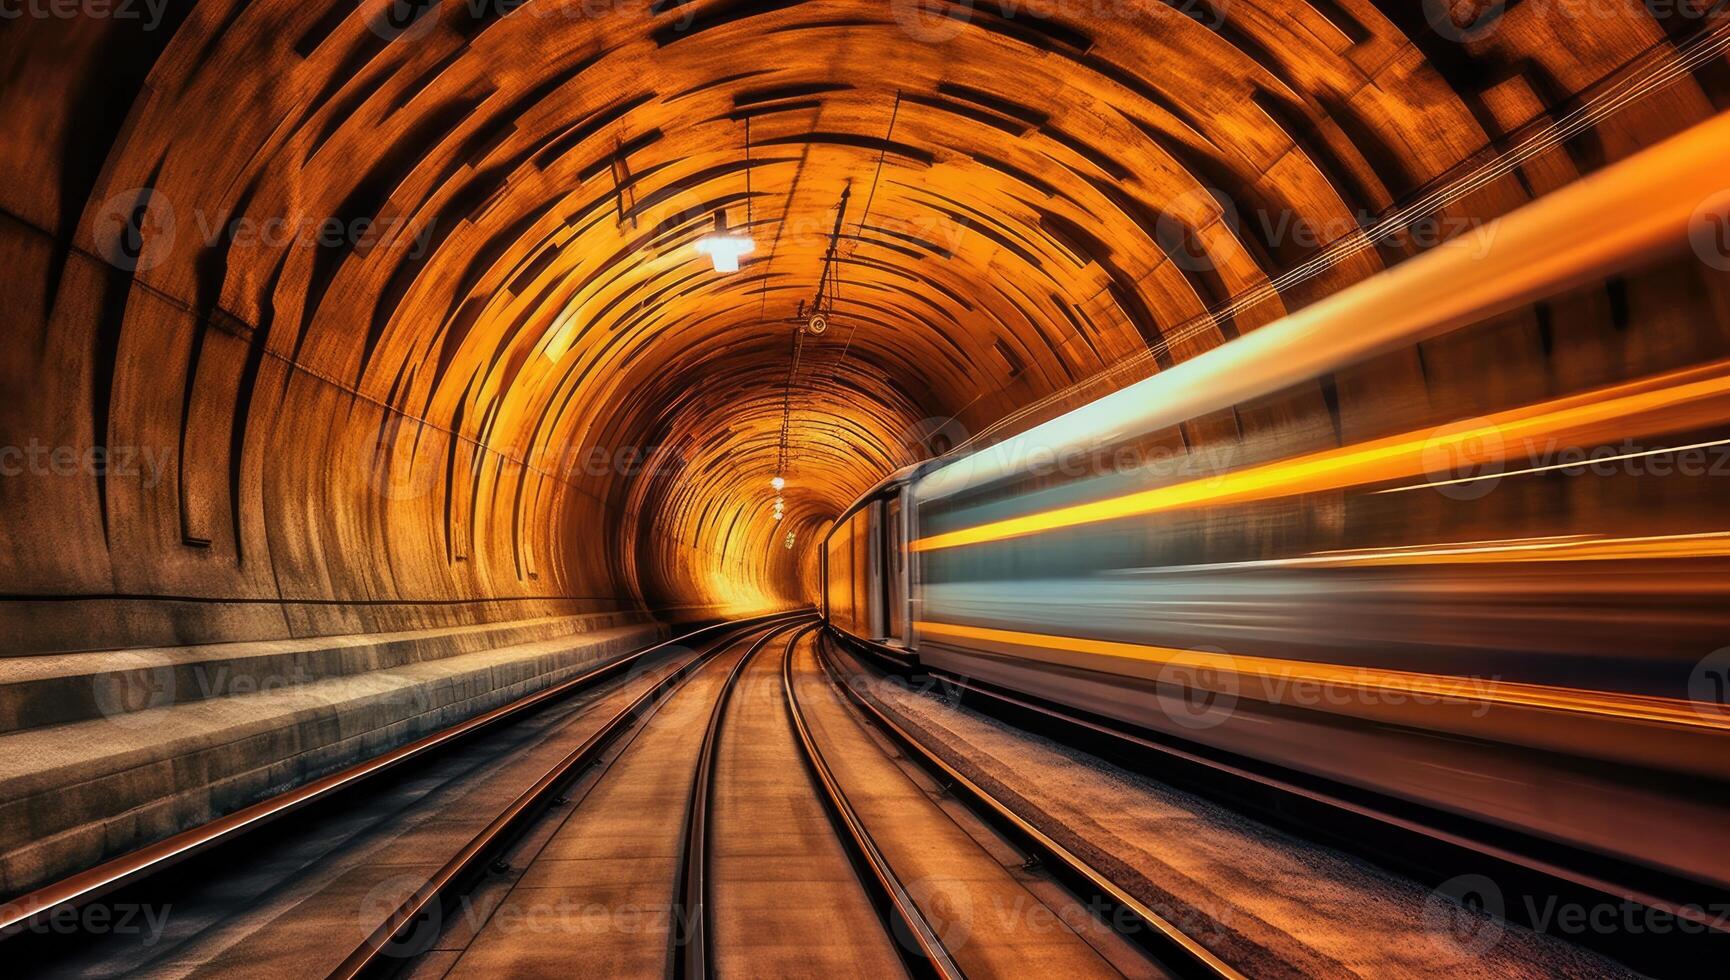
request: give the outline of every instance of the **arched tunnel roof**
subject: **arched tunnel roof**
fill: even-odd
[[[1071,0],[1034,4],[853,0],[234,2],[147,7],[94,30],[46,18],[9,26],[3,247],[16,276],[47,289],[15,291],[7,374],[57,380],[7,409],[13,430],[165,460],[159,479],[123,479],[116,464],[70,491],[5,481],[18,521],[8,591],[116,604],[153,597],[169,607],[118,616],[110,643],[262,635],[434,620],[453,608],[505,613],[586,602],[738,610],[801,600],[825,523],[890,470],[931,453],[933,428],[951,441],[1126,363],[1148,371],[1262,325],[1423,247],[1415,232],[1314,263],[1320,247],[1459,177],[1603,91],[1636,82],[1699,26],[1627,4],[1580,30],[1555,3],[1454,5],[1364,0]],[[1449,203],[1441,219],[1491,217],[1713,112],[1703,89],[1684,78]],[[737,273],[716,272],[694,246],[721,215],[758,245]],[[818,297],[826,267],[832,327],[801,334],[795,316]],[[788,520],[772,521],[770,477],[785,474]],[[45,621],[35,646],[56,647],[62,627]]]

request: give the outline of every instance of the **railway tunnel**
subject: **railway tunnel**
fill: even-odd
[[[1566,0],[281,0],[3,4],[0,247],[7,259],[0,404],[0,946],[42,947],[42,975],[235,974],[299,959],[333,975],[812,972],[817,966],[983,976],[1074,962],[1086,973],[1684,973],[1723,950],[1724,534],[1714,477],[1730,351],[1730,45],[1722,4]],[[429,906],[454,920],[499,881],[535,882],[527,841],[552,840],[506,807],[581,813],[616,770],[690,793],[639,803],[714,851],[666,878],[671,925],[630,933],[640,957],[581,960],[606,944],[581,930],[402,946]],[[1116,767],[1270,827],[1243,867],[1215,837],[1196,902],[1104,842],[1179,832],[1077,829],[985,760],[1025,756],[1043,791],[1137,815],[1177,806],[1093,785],[1081,774]],[[832,824],[845,880],[794,870],[781,882],[815,933],[802,950],[737,921],[773,921],[778,906],[723,874],[725,819],[751,808],[723,784],[743,742],[806,749],[762,805]],[[1069,923],[1062,940],[1017,934],[971,897],[958,941],[954,883],[985,875],[972,865],[896,872],[894,780],[973,799],[972,834],[1018,854],[1014,892]],[[1315,721],[1287,703],[1236,715],[1261,737],[1149,721],[1107,692],[1208,700],[1216,681],[1102,674],[1087,656],[1231,674],[1231,697],[1265,702],[1268,664],[1284,681],[1462,697],[1462,720],[1435,723],[1378,704]],[[403,880],[379,835],[418,776],[427,813],[504,813],[475,852],[496,866],[477,886],[436,834]],[[1169,577],[1260,562],[1353,566],[1291,588]],[[1560,929],[1533,896],[1567,909],[1635,908],[1686,939],[1621,928]],[[883,945],[821,929],[814,904],[887,925]],[[846,671],[901,679],[891,694],[820,700]],[[624,765],[665,730],[690,740],[691,760]],[[261,847],[302,861],[293,869],[233,871],[245,899],[226,919],[224,869],[266,864]],[[1352,934],[1344,911],[1405,896],[1383,931]],[[1077,924],[1096,898],[1132,911],[1141,933]],[[648,689],[625,726],[558,741]],[[126,913],[167,922],[149,944],[114,924]],[[1456,933],[1488,904],[1497,941]],[[1170,505],[1138,495],[1175,485],[1208,497]],[[1035,674],[1008,667],[1030,649],[1048,651]]]

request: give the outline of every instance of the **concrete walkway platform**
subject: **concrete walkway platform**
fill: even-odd
[[[24,658],[0,662],[0,894],[12,896],[192,827],[562,680],[663,638],[666,627],[637,617],[608,613],[402,633]]]

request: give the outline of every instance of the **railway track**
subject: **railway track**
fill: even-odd
[[[779,818],[778,808],[762,801],[776,786],[760,787],[742,758],[756,744],[754,720],[760,716],[762,683],[743,684],[741,678],[761,676],[760,652],[787,628],[760,630],[718,649],[672,683],[679,689],[659,701],[652,724],[647,717],[575,793],[571,813],[534,853],[523,853],[524,872],[513,891],[474,935],[461,942],[452,975],[581,973],[608,968],[616,973],[705,977],[716,973],[727,949],[737,953],[752,943],[733,927],[762,913],[771,920],[802,911],[777,901],[742,918],[716,906],[716,887],[755,877],[756,839],[766,839],[782,859],[800,847],[764,825]],[[544,934],[524,934],[510,923],[548,908],[540,887],[554,881],[607,904],[607,917],[638,914],[666,902],[669,914],[638,929],[583,932],[579,923],[560,937],[581,941],[549,944]],[[824,885],[842,893],[836,904],[845,908],[848,883],[830,875]],[[362,975],[407,962],[373,958],[373,965],[348,975]],[[393,919],[404,926],[412,922],[414,909],[406,904]],[[764,934],[756,922],[744,922],[748,933]],[[788,766],[769,766],[766,772],[785,774]],[[801,775],[797,793],[811,797]],[[802,884],[790,880],[776,885],[777,890]],[[578,855],[602,855],[604,860],[584,861]],[[837,857],[840,875],[850,874]]]
[[[1692,882],[1497,828],[1189,744],[984,681],[919,664],[852,637],[831,637],[831,642],[857,654],[853,661],[924,688],[929,681],[940,685],[945,700],[1155,780],[1188,791],[1296,835],[1360,857],[1447,895],[1452,884],[1468,879],[1495,881],[1501,893],[1497,917],[1541,933],[1545,924],[1532,910],[1563,908],[1630,908],[1670,924],[1668,929],[1582,931],[1569,940],[1605,953],[1651,976],[1691,976],[1701,963],[1721,963],[1730,946],[1730,899]],[[878,719],[906,750],[968,794],[973,782],[948,761],[932,753],[845,677],[832,657],[824,665],[861,710]],[[995,817],[1011,834],[1042,835],[1029,813],[1006,808]]]
[[[410,895],[330,975],[331,980],[346,980],[395,973],[433,937],[417,934],[430,924],[444,922],[445,911],[501,860],[502,855],[520,838],[531,823],[552,806],[567,785],[583,771],[599,762],[603,752],[718,654],[742,641],[726,641],[710,646],[655,682],[533,783],[443,865],[427,884]],[[703,761],[699,764],[698,781],[705,780],[713,741],[731,684],[750,653],[736,663],[723,688],[704,745]],[[684,942],[701,953],[701,902],[676,910],[675,921],[689,921],[696,926],[695,937]],[[691,822],[700,835],[702,792],[693,792]],[[770,627],[752,644],[752,653],[784,627]],[[695,886],[700,896],[700,876]]]
[[[1011,840],[1043,868],[1065,884],[1130,941],[1137,944],[1175,976],[1240,980],[1242,975],[1170,921],[1112,881],[1109,876],[1047,834],[922,743],[849,684],[826,653],[818,657],[831,683],[846,696],[856,710],[905,754],[968,805],[983,820]],[[832,805],[843,812],[849,809],[844,798],[835,796]],[[790,679],[788,685],[790,708],[797,712]],[[812,765],[823,766],[820,756],[812,755]],[[940,969],[937,974],[945,977],[959,975]]]
[[[785,623],[753,629],[690,660],[621,712],[488,828],[420,892],[409,897],[333,977],[385,976],[412,967],[424,952],[450,961],[433,970],[458,975],[583,974],[594,971],[631,975],[706,976],[713,972],[709,888],[711,814],[721,738],[737,681],[760,649],[795,625]],[[507,866],[515,873],[499,903],[488,905],[460,937],[413,936],[419,922],[459,924],[465,917],[442,914],[463,900],[466,887]],[[507,829],[515,813],[546,812],[545,796],[566,784],[570,807],[512,850],[512,839],[525,837],[523,824]],[[583,912],[557,929],[558,942],[516,923],[558,912],[566,896],[581,902]],[[581,915],[602,922],[596,929]]]
[[[86,908],[161,908],[180,923],[196,923],[190,934],[214,929],[235,912],[236,898],[257,899],[257,891],[290,887],[310,876],[309,866],[343,856],[320,850],[320,837],[365,844],[367,825],[411,816],[415,792],[404,792],[403,783],[470,779],[489,770],[498,756],[531,756],[583,721],[588,699],[604,700],[655,670],[659,661],[692,652],[694,662],[704,659],[730,635],[760,620],[712,626],[640,650],[352,766],[0,905],[0,949],[16,963],[31,964],[46,973],[62,970],[100,974],[110,967],[127,972],[174,955],[167,949],[144,950],[115,933],[97,934],[62,924],[82,922]],[[273,861],[285,870],[271,870],[237,890],[215,884],[225,875],[239,880],[253,864],[271,865]],[[513,810],[517,822],[528,816],[527,810]],[[164,947],[178,939],[171,929]],[[675,676],[689,667],[674,667]]]
[[[1040,947],[1050,940],[1069,958],[1065,973],[1237,978],[1241,975],[1125,894],[1115,903],[1100,902],[1098,889],[1081,883],[1103,881],[1083,860],[1057,846],[1044,846],[997,818],[1002,805],[978,787],[961,793],[949,773],[926,765],[929,752],[853,696],[824,663],[818,635],[802,652],[810,662],[801,682],[799,636],[787,644],[780,665],[782,697],[806,770],[880,917],[910,976],[949,978],[1019,972],[1045,955]],[[1065,930],[1042,936],[977,915],[958,930],[952,911],[957,901],[979,908],[1012,908],[1028,898],[1049,910]],[[869,761],[886,768],[905,767],[908,759],[929,778],[926,805],[882,806],[883,780],[869,778]],[[969,827],[975,851],[962,847],[935,861],[929,852],[962,837],[953,831]],[[979,876],[978,865],[995,861],[1009,874],[995,880]],[[858,738],[841,738],[849,723],[858,726]],[[1139,932],[1157,927],[1160,939],[1151,941]],[[1009,957],[994,957],[999,948],[1011,951]]]
[[[164,849],[154,863],[137,854],[59,889],[66,902],[90,901],[151,887],[190,863],[209,876],[284,837],[315,836],[337,816],[355,823],[398,819],[374,808],[407,778],[466,752],[510,768],[513,789],[469,816],[474,828],[446,842],[407,892],[373,915],[356,941],[351,905],[347,930],[328,929],[316,950],[292,953],[311,970],[344,980],[361,977],[616,974],[706,978],[717,974],[852,973],[957,978],[1056,970],[1072,976],[1242,977],[1188,922],[1180,925],[943,755],[856,685],[819,623],[807,615],[723,626],[645,650],[196,832]],[[558,923],[552,937],[520,926],[556,901],[576,900],[586,912]],[[125,962],[132,968],[231,967],[229,959],[168,958]],[[618,928],[622,912],[650,912],[639,927]],[[12,908],[13,922],[29,907],[48,915],[54,907],[37,895],[36,905]],[[545,729],[517,731],[537,717]]]
[[[719,646],[662,680],[572,753],[398,909],[334,976],[349,978],[405,971],[444,976],[630,974],[697,978],[717,975],[849,972],[922,977],[992,976],[1061,964],[1078,976],[1238,976],[1197,946],[1127,940],[1107,927],[1089,891],[1064,892],[1051,868],[1072,856],[1050,849],[1035,863],[982,819],[970,821],[944,808],[940,788],[902,771],[903,761],[870,733],[875,723],[841,698],[814,659],[817,623],[765,627]],[[473,927],[452,926],[460,917],[442,914],[504,857],[516,877]],[[535,797],[568,783],[571,807],[512,851],[499,841],[518,815],[536,811]],[[1041,910],[1011,922],[981,916],[960,932],[932,916],[959,900],[990,908]],[[414,934],[421,922],[444,923],[455,932],[442,940]],[[558,903],[570,895],[586,900],[581,913],[556,919]],[[557,925],[525,930],[538,916]],[[665,904],[665,917],[640,916]]]
[[[899,939],[897,946],[910,975],[955,978],[964,975],[924,914],[896,874],[860,818],[813,737],[794,687],[793,671],[793,644],[789,644],[782,662],[783,687],[788,716],[796,732],[805,764],[821,792],[827,813],[846,838],[849,853],[862,881],[868,882],[885,927]]]
[[[754,642],[729,670],[708,719],[691,785],[685,816],[684,849],[680,863],[673,922],[676,926],[673,975],[684,980],[700,980],[714,973],[712,942],[710,888],[708,872],[712,829],[710,817],[715,796],[716,758],[729,703],[745,667],[777,634],[771,630]]]

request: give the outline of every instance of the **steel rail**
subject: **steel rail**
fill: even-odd
[[[829,637],[821,637],[817,657],[830,679],[869,721],[981,818],[1021,846],[1080,897],[1101,900],[1109,907],[1127,914],[1128,920],[1110,914],[1099,917],[1112,929],[1156,958],[1159,963],[1181,976],[1244,980],[1244,976],[1163,916],[1116,884],[1109,876],[1029,822],[958,769],[933,752],[859,692],[842,675],[822,645]]]
[[[673,931],[673,976],[685,980],[704,980],[714,972],[711,956],[707,868],[711,830],[709,816],[713,803],[715,757],[730,697],[746,665],[776,636],[788,630],[799,628],[797,624],[772,628],[754,642],[729,671],[716,698],[708,720],[693,777],[685,820],[683,853],[678,874],[674,913],[670,924]]]
[[[915,901],[909,895],[844,792],[813,737],[794,686],[792,667],[793,653],[805,630],[788,641],[782,665],[783,698],[805,763],[833,824],[843,833],[839,834],[860,879],[874,899],[883,922],[911,975],[957,980],[965,976]]]
[[[77,909],[107,894],[154,877],[199,854],[239,840],[291,814],[368,783],[408,762],[451,747],[480,733],[610,679],[645,657],[720,631],[745,628],[780,617],[770,616],[734,623],[715,624],[657,644],[593,668],[553,686],[475,716],[384,753],[157,842],[119,856],[0,905],[0,942],[17,935],[67,908]]]

